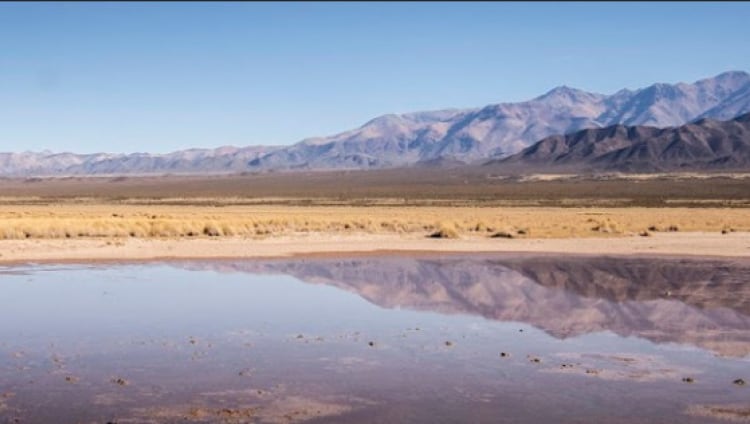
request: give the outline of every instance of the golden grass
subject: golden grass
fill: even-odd
[[[459,233],[454,222],[441,222],[436,231],[430,234],[430,238],[440,238],[455,239],[459,238]],[[479,224],[475,227],[478,228]]]
[[[380,206],[357,207],[347,206],[193,206],[98,204],[66,204],[0,206],[0,239],[118,238],[265,237],[310,232],[343,233],[402,233],[430,235],[439,232],[441,237],[490,236],[504,233],[516,238],[530,238],[604,237],[636,235],[645,231],[706,231],[713,232],[750,231],[750,214],[747,209],[727,208],[616,208],[504,207]]]

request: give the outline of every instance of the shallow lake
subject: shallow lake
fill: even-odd
[[[0,267],[0,422],[22,423],[321,422],[352,422],[673,423],[750,421],[750,367],[750,262],[733,260],[646,259],[508,255],[414,255],[227,261],[176,261],[144,264],[30,265]]]

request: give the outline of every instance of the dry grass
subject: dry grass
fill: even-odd
[[[342,206],[228,206],[222,207],[200,206],[128,205],[113,203],[79,204],[64,203],[48,205],[0,205],[0,239],[121,238],[194,238],[225,237],[266,237],[311,232],[334,233],[368,233],[437,234],[441,237],[479,236],[490,237],[494,234],[506,234],[516,238],[553,238],[630,236],[645,232],[672,231],[707,231],[711,232],[750,231],[750,214],[746,209],[730,208],[634,208],[511,207],[373,206],[364,207]]]
[[[455,239],[459,238],[459,233],[454,222],[442,222],[438,227],[437,231],[430,234],[429,237],[434,238],[440,238]]]

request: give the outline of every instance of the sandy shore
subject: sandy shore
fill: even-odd
[[[490,252],[607,255],[730,257],[750,257],[750,232],[737,232],[729,234],[686,232],[682,233],[657,233],[650,237],[538,239],[507,239],[465,238],[456,240],[428,239],[423,236],[388,234],[379,235],[365,234],[342,235],[338,234],[308,234],[261,239],[238,238],[164,239],[92,239],[0,240],[0,263],[40,262],[147,260],[178,258],[249,258],[303,255],[392,252]]]

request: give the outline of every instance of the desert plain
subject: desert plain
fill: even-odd
[[[256,257],[385,251],[422,252],[522,252],[584,254],[750,256],[750,174],[539,175],[508,176],[477,168],[427,169],[309,172],[206,176],[79,177],[8,179],[0,180],[0,258],[1,262],[189,258]]]

